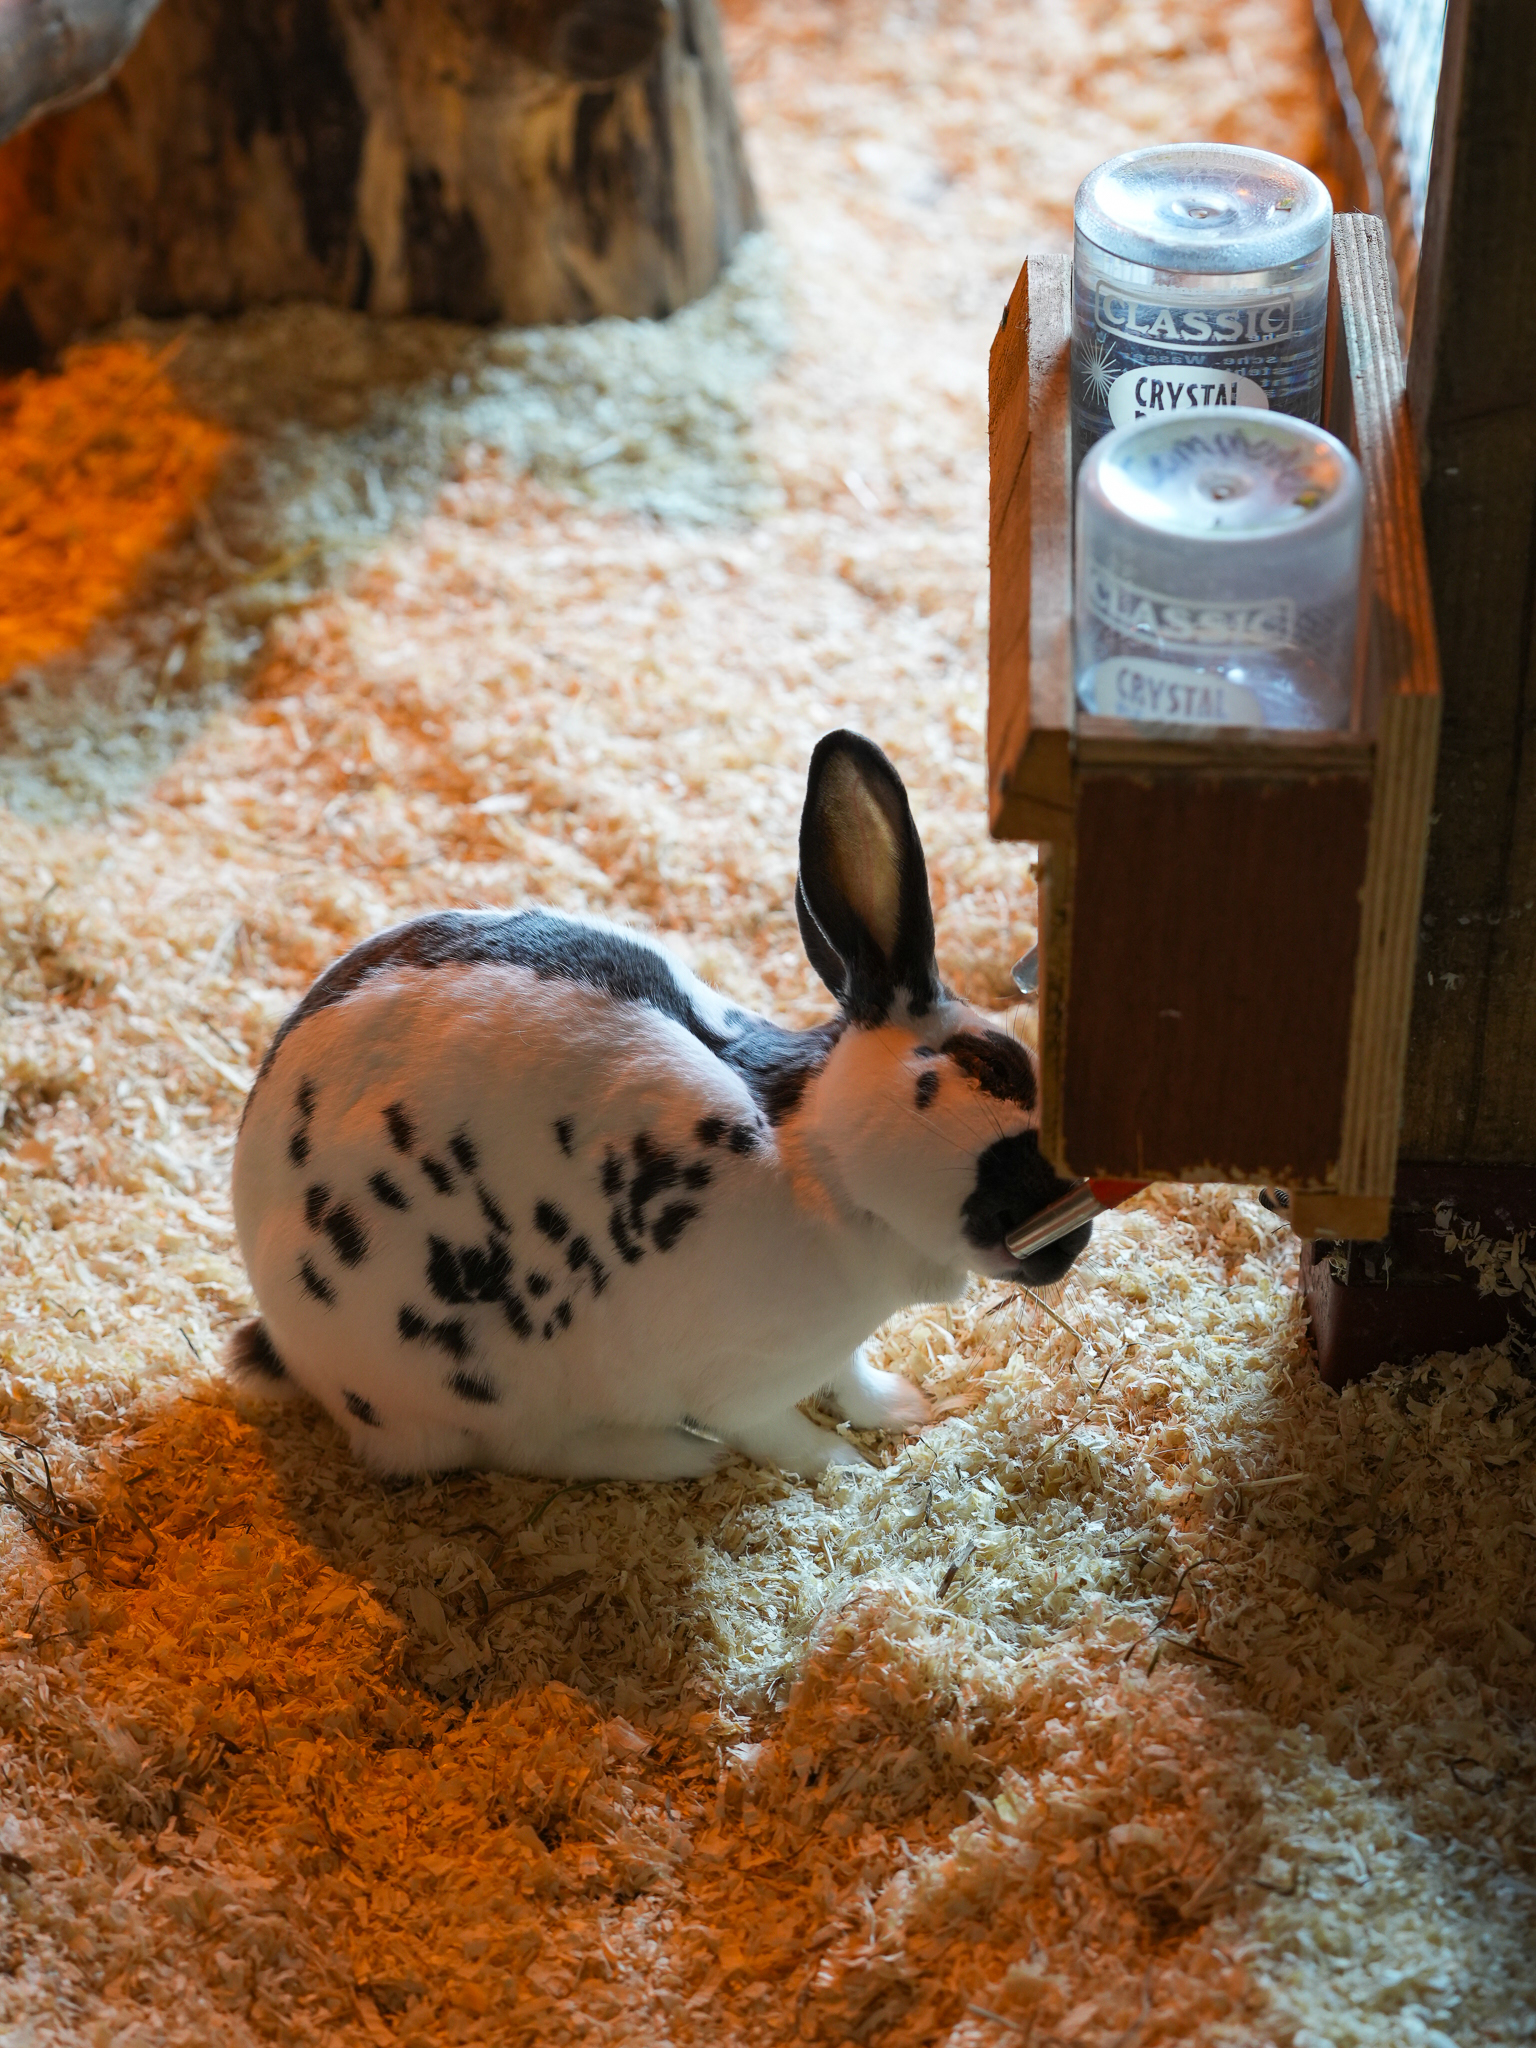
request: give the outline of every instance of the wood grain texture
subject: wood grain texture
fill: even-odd
[[[428,313],[473,321],[576,321],[604,313],[659,317],[703,293],[756,215],[712,0],[352,0],[164,0],[106,93],[32,124],[0,149],[0,323],[49,349],[126,312],[220,314],[300,296],[383,314]]]
[[[1406,1159],[1536,1162],[1536,675],[1531,634],[1536,608],[1536,261],[1536,122],[1536,11],[1527,0],[1453,0],[1448,20],[1410,382],[1414,416],[1423,450],[1423,511],[1445,698],[1405,1089],[1402,1147]]]
[[[1071,644],[1071,485],[1068,393],[1070,309],[1070,259],[1034,256],[1026,262],[993,349],[989,385],[991,491],[988,761],[991,828],[994,838],[1054,839],[1071,830],[1071,742],[1073,715]],[[1019,311],[1024,315],[1023,349],[1019,342]]]
[[[1419,264],[1419,247],[1412,187],[1395,107],[1380,56],[1376,32],[1363,0],[1312,0],[1332,106],[1333,149],[1346,187],[1346,202],[1350,209],[1373,213],[1386,224],[1396,279],[1399,330],[1405,342],[1412,329]]]
[[[1365,862],[1371,791],[1366,774],[1240,778],[1083,772],[1077,805],[1061,1148],[1074,1173],[1274,1181],[1293,1187],[1335,1188],[1360,912],[1357,891]],[[1042,957],[1053,972],[1048,931]]]
[[[1354,990],[1337,1184],[1339,1195],[1389,1199],[1394,1185],[1414,966],[1440,714],[1440,681],[1418,495],[1418,468],[1397,337],[1395,279],[1384,224],[1367,214],[1350,214],[1335,222],[1333,252],[1355,445],[1365,489],[1370,601],[1364,688],[1367,719],[1375,732],[1373,800],[1361,900],[1360,944]]]

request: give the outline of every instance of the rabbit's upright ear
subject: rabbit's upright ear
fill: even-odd
[[[867,739],[846,730],[825,735],[813,751],[801,824],[797,911],[808,958],[855,1023],[883,1022],[903,1001],[909,1014],[921,1015],[943,997],[934,955],[934,931],[924,857],[903,784],[887,757]]]

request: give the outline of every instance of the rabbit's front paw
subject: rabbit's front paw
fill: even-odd
[[[932,1419],[932,1406],[922,1389],[901,1375],[881,1371],[868,1364],[862,1351],[854,1353],[846,1368],[832,1380],[828,1390],[845,1419],[855,1428],[902,1432],[922,1428]]]

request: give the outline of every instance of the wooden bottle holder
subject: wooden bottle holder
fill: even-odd
[[[1073,690],[1069,377],[1070,259],[1028,258],[1006,308],[990,360],[991,616],[988,754],[992,836],[1040,842],[1041,1145],[1060,1170],[1102,1178],[1265,1181],[1291,1190],[1292,1220],[1301,1236],[1384,1236],[1394,1182],[1413,967],[1440,711],[1440,686],[1419,507],[1419,480],[1397,336],[1395,275],[1380,221],[1351,213],[1335,222],[1323,420],[1360,458],[1365,487],[1368,580],[1362,668],[1350,730],[1331,733],[1149,727],[1079,712]]]

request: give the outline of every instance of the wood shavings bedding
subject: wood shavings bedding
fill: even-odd
[[[4,1150],[0,1154],[0,1425],[49,1447],[59,1491],[101,1517],[53,1550],[0,1509],[0,2026],[25,2044],[721,2042],[1350,2044],[1518,2042],[1533,2036],[1533,1388],[1527,1364],[1496,1352],[1380,1375],[1340,1401],[1315,1382],[1293,1287],[1294,1241],[1247,1193],[1159,1188],[1107,1221],[1052,1308],[992,1286],[883,1331],[880,1361],[922,1379],[943,1419],[813,1490],[736,1464],[703,1487],[560,1487],[492,1474],[388,1488],[349,1467],[337,1435],[305,1407],[237,1406],[210,1363],[248,1298],[229,1232],[226,1173],[243,1090],[278,1019],[315,971],[369,928],[440,902],[537,900],[653,922],[731,995],[799,1021],[819,1013],[789,900],[807,750],[834,721],[871,730],[908,774],[933,866],[943,962],[968,997],[998,1006],[1034,921],[1026,856],[984,838],[985,346],[1023,248],[1063,241],[1076,178],[1107,150],[1194,126],[1316,155],[1308,15],[1300,0],[875,9],[754,6],[729,25],[774,238],[714,300],[663,328],[472,338],[286,311],[187,334],[177,388],[242,435],[211,505],[214,551],[194,534],[86,652],[14,693],[3,832]]]

